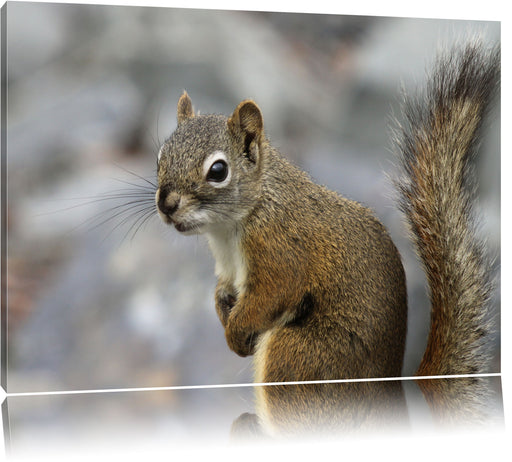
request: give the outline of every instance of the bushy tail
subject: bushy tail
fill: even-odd
[[[499,85],[500,71],[500,47],[487,50],[480,44],[472,43],[439,58],[422,97],[406,101],[404,108],[405,122],[396,129],[395,141],[402,167],[402,177],[397,182],[401,208],[409,222],[418,253],[424,266],[429,286],[431,306],[431,326],[426,350],[416,375],[423,376],[480,373],[486,366],[484,345],[488,331],[486,317],[491,288],[489,263],[486,259],[482,242],[477,239],[473,215],[474,181],[470,162],[478,144],[478,133],[489,103]]]

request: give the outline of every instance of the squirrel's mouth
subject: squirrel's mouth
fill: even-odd
[[[162,221],[166,224],[171,225],[180,233],[185,235],[200,234],[201,232],[202,225],[198,223],[195,223],[183,221],[179,221],[162,212],[158,209],[158,213]]]
[[[185,235],[189,235],[200,234],[201,232],[201,226],[197,224],[189,224],[181,222],[172,222],[172,219],[171,221],[175,228],[178,232]]]
[[[189,232],[195,228],[190,226],[189,226],[183,223],[179,223],[175,222],[173,223],[176,230],[181,233],[185,233]]]

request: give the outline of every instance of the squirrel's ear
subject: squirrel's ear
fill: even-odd
[[[231,116],[228,120],[228,126],[233,135],[237,136],[241,136],[244,144],[243,146],[244,152],[253,163],[257,161],[260,143],[263,139],[263,119],[261,111],[254,101],[250,100],[245,100],[239,104]]]
[[[194,113],[191,100],[186,91],[184,91],[178,102],[177,109],[177,113],[178,125],[188,119],[194,117]]]

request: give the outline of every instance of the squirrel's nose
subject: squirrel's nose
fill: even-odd
[[[169,217],[171,217],[176,211],[178,209],[181,197],[178,193],[174,192],[170,192],[164,189],[160,188],[158,193],[157,202],[158,207],[161,212]]]

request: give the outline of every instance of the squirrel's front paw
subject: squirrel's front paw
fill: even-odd
[[[232,309],[236,302],[236,297],[233,295],[221,289],[218,289],[216,294],[215,301],[216,301],[215,305],[218,316],[223,326],[226,327],[229,315]]]
[[[258,333],[251,329],[243,328],[238,328],[235,323],[231,323],[229,319],[225,332],[226,338],[229,348],[239,355],[243,357],[254,354],[255,347],[258,336]]]

